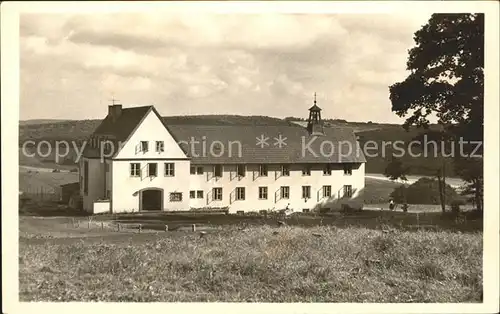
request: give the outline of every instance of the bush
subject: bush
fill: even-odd
[[[438,181],[431,178],[422,178],[408,187],[403,185],[395,189],[390,196],[398,203],[405,203],[405,199],[408,204],[429,204],[436,205],[440,204]],[[451,204],[452,200],[457,199],[458,194],[456,192],[450,185],[446,184],[445,190],[446,202],[447,204]]]
[[[452,212],[460,212],[460,206],[465,205],[466,202],[462,199],[459,198],[457,199],[452,200],[450,204]]]

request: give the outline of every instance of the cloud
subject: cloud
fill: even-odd
[[[21,118],[101,118],[112,95],[125,104],[155,104],[163,115],[224,113],[284,116],[306,116],[314,92],[318,92],[318,104],[323,108],[324,116],[360,121],[401,121],[390,110],[388,86],[405,77],[407,51],[413,44],[413,33],[427,21],[427,16],[304,14],[165,14],[120,14],[80,15],[34,14],[21,16]]]

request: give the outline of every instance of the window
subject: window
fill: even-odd
[[[237,165],[237,175],[240,177],[245,177],[245,165]]]
[[[156,141],[156,152],[164,152],[164,142],[162,141]]]
[[[302,186],[302,198],[307,199],[309,199],[311,196],[311,187],[309,186]]]
[[[88,192],[88,185],[89,179],[88,181],[89,166],[88,161],[84,161],[84,174],[83,178],[84,182],[84,192],[86,196]]]
[[[311,174],[311,167],[309,166],[304,166],[303,170],[302,171],[302,175],[305,176],[310,176]]]
[[[203,174],[203,167],[199,166],[191,166],[190,169],[190,174],[194,175],[198,175]]]
[[[203,193],[204,195],[203,190],[198,190],[197,193],[197,198],[198,198],[202,199],[203,197]]]
[[[130,166],[130,175],[133,177],[139,177],[140,175],[140,163],[131,163]]]
[[[352,191],[352,185],[344,185],[344,197],[352,197],[353,192]]]
[[[196,191],[192,190],[190,192],[190,199],[194,199],[196,196]]]
[[[268,188],[266,187],[259,187],[259,196],[258,194],[259,199],[264,200],[266,200],[268,197]]]
[[[288,199],[290,195],[290,190],[289,186],[281,186],[280,190],[281,194],[281,198],[284,199]]]
[[[281,169],[282,176],[290,176],[290,166],[288,165],[283,165],[282,164]]]
[[[268,176],[268,172],[267,165],[263,165],[263,164],[259,166],[259,175],[262,176]]]
[[[165,176],[175,176],[175,164],[173,163],[165,163]]]
[[[156,177],[157,175],[157,168],[158,168],[156,163],[148,163],[148,176],[151,177]]]
[[[180,192],[171,192],[169,196],[170,202],[178,202],[182,201],[182,193]]]
[[[222,177],[222,165],[215,165],[214,168],[214,176],[217,177]]]
[[[347,164],[343,166],[344,170],[344,175],[352,175],[352,165]]]
[[[323,170],[323,174],[326,175],[331,175],[332,171],[331,170],[331,166],[332,165],[329,164],[325,165],[325,166]]]
[[[140,143],[141,151],[143,152],[147,152],[148,150],[148,142],[146,141],[141,141]]]
[[[236,200],[245,200],[245,188],[243,187],[237,187],[236,190]]]
[[[331,195],[331,186],[329,185],[327,186],[323,186],[323,197],[330,197]]]
[[[213,200],[217,201],[221,201],[222,199],[222,188],[213,188],[212,191],[212,196]]]

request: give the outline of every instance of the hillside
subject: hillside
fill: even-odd
[[[19,137],[20,143],[29,140],[46,140],[50,141],[57,140],[82,140],[87,138],[95,130],[102,120],[98,119],[90,120],[72,120],[52,122],[20,124],[19,129]],[[168,126],[170,124],[209,125],[296,125],[292,123],[278,118],[262,116],[217,115],[199,115],[195,116],[167,116],[162,118]]]
[[[45,140],[51,142],[58,140],[74,141],[85,140],[102,121],[98,119],[92,120],[73,120],[39,123],[30,123],[19,126],[19,135],[20,145],[28,140],[40,141]],[[407,133],[400,125],[390,124],[383,124],[368,122],[350,122],[339,119],[326,119],[324,125],[334,127],[350,127],[359,136],[361,145],[365,145],[369,141],[374,141],[382,148],[382,143],[394,143],[399,140],[405,143],[404,147],[408,147],[408,143],[422,130],[412,129]],[[306,121],[288,118],[282,119],[264,116],[214,115],[198,115],[196,116],[168,116],[163,118],[167,125],[177,124],[204,125],[270,125],[305,126]],[[402,159],[405,163],[411,166],[410,174],[417,175],[434,175],[436,169],[440,167],[441,159],[433,157],[412,157],[408,155]],[[383,173],[393,151],[392,144],[382,151],[375,157],[366,156],[367,160],[366,173]],[[34,158],[21,158],[20,163],[29,166],[36,166],[42,164],[53,164],[54,160],[53,155],[43,158],[39,156]],[[455,176],[453,169],[452,160],[445,160],[446,166],[446,172],[448,176]],[[73,162],[65,159],[64,163],[68,166]],[[420,151],[418,149],[414,149],[415,154]]]
[[[23,120],[19,121],[19,125],[23,125],[21,126],[28,125],[36,125],[40,124],[57,123],[68,121],[70,120],[60,119],[30,119],[28,120]]]

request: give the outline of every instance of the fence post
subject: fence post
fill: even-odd
[[[196,224],[192,224],[192,231],[195,232],[196,232]]]
[[[138,232],[141,233],[142,229],[142,224],[139,224]]]
[[[165,232],[168,232],[169,228],[168,225],[165,225]]]

